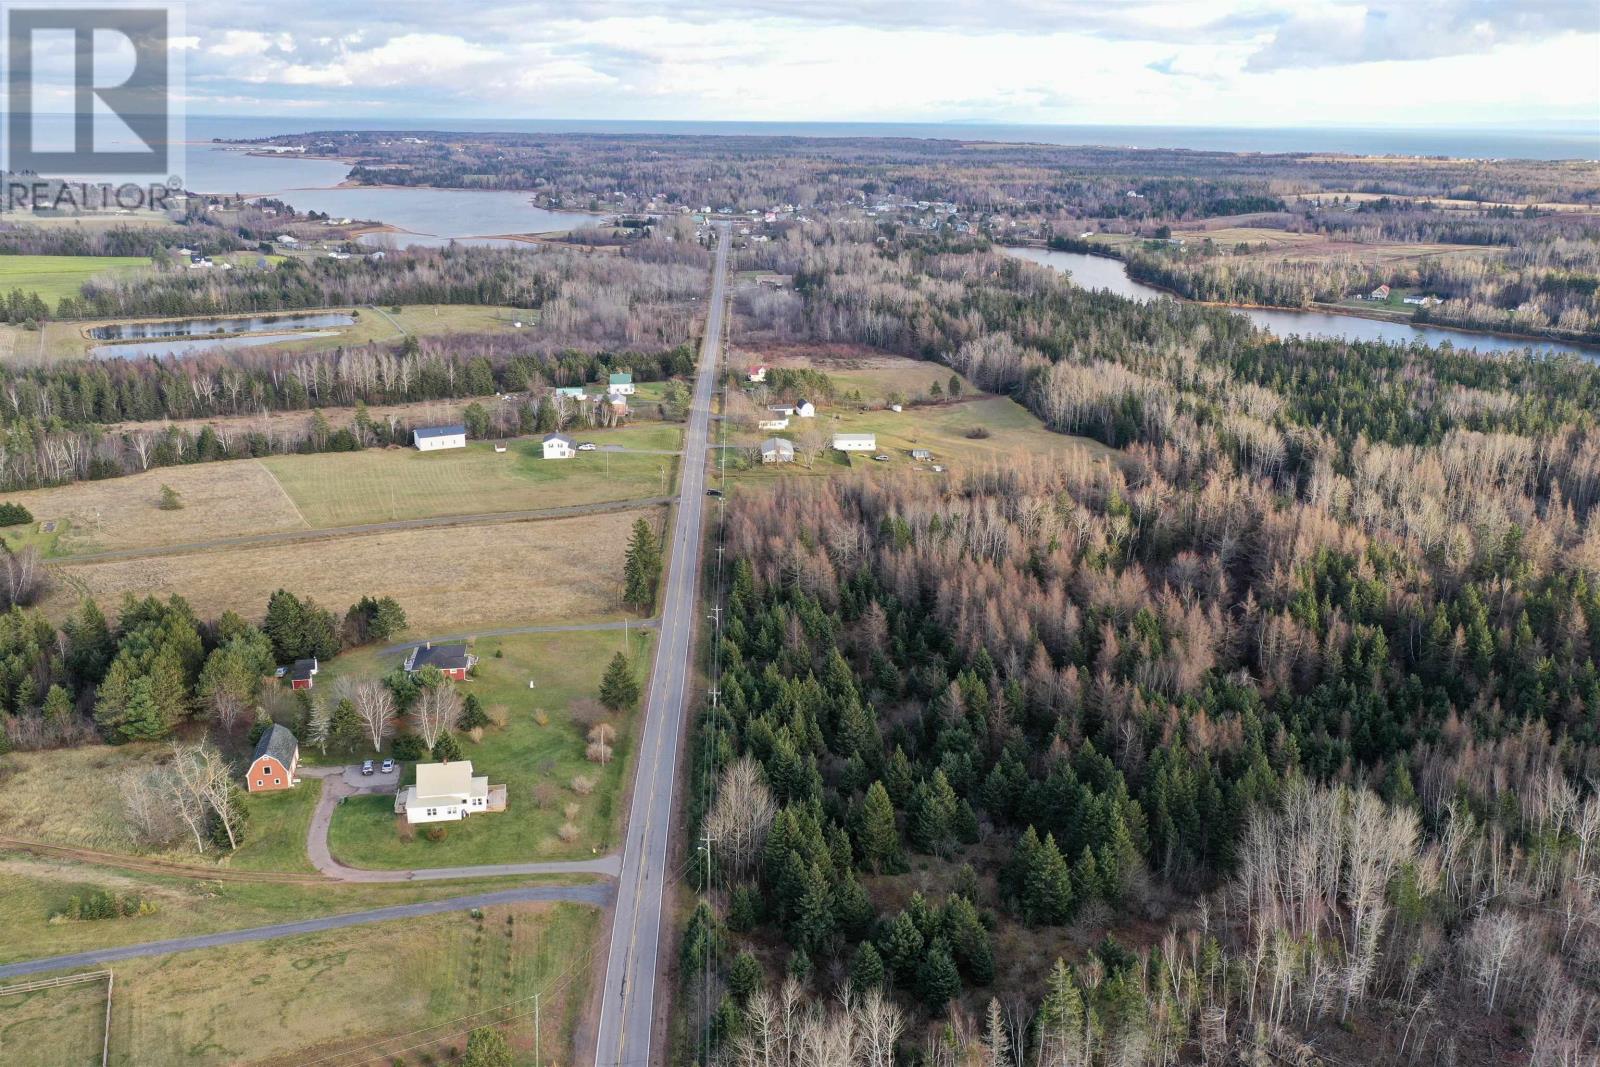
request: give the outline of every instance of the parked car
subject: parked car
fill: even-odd
[[[381,773],[386,774],[394,773],[395,767],[395,762],[392,758],[383,760],[381,767]]]
[[[577,447],[577,451],[592,451],[597,450],[597,445],[592,442],[582,442]]]
[[[892,458],[887,454],[881,453],[874,455],[873,460],[880,462],[888,462]]]
[[[361,769],[362,776],[370,776],[375,773],[374,762],[369,759],[363,762]]]
[[[706,490],[706,495],[710,497],[721,497],[723,494],[721,490],[713,488]]]

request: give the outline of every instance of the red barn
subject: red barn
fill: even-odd
[[[427,667],[434,667],[447,677],[457,681],[463,681],[478,658],[468,653],[466,643],[443,644],[435,646],[431,642],[412,648],[403,668],[409,673],[415,673]]]
[[[275,791],[291,788],[295,782],[294,776],[298,761],[298,744],[293,734],[281,725],[273,724],[262,735],[257,744],[246,778],[246,787],[249,792]]]
[[[286,670],[286,676],[293,690],[311,689],[314,685],[314,678],[319,669],[318,659],[314,658],[300,659]]]

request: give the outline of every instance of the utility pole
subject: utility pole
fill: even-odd
[[[541,1049],[540,1004],[540,993],[535,993],[535,1058],[534,1062],[537,1067],[542,1062]]]

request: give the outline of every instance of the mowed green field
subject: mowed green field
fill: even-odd
[[[405,1048],[408,1063],[447,1060],[449,1047],[461,1048],[472,1024],[509,1019],[506,1033],[525,1063],[533,1046],[532,995],[541,993],[541,1054],[546,1061],[569,1062],[574,1025],[588,990],[599,910],[574,904],[513,905],[389,922],[281,939],[127,961],[117,964],[109,1062],[120,1065],[299,1065],[336,1057],[340,1062],[387,1062]],[[9,1067],[35,1067],[98,1062],[105,998],[73,995],[53,1009],[48,999],[14,1006],[0,997],[0,1035],[9,1032],[9,1015],[37,1030],[36,1018],[48,1014],[56,1040],[4,1049],[0,1057]]]
[[[25,293],[36,292],[53,308],[62,297],[78,295],[82,285],[91,278],[104,273],[128,274],[139,268],[148,267],[151,261],[144,257],[22,255],[0,255],[0,293],[7,293],[16,288]]]
[[[268,457],[262,460],[311,528],[325,528],[414,518],[560,507],[664,495],[663,485],[670,489],[678,460],[672,455],[590,452],[569,460],[544,460],[539,439],[510,441],[507,453],[496,453],[490,443],[472,442],[467,448],[425,453],[408,449]],[[658,425],[578,434],[579,439],[605,445],[665,452],[678,450],[681,434],[676,428]]]
[[[400,839],[391,796],[352,797],[336,809],[328,838],[334,857],[350,865],[375,868],[424,867],[578,858],[609,850],[618,842],[617,807],[633,745],[635,711],[620,716],[606,711],[595,699],[601,677],[612,655],[623,648],[622,631],[523,635],[478,639],[473,650],[479,657],[477,676],[460,686],[464,693],[476,693],[493,718],[502,718],[506,725],[488,728],[479,744],[462,735],[462,752],[491,783],[508,785],[508,809],[445,824],[445,840],[429,841],[420,832],[410,842]],[[370,655],[339,657],[317,679],[360,672],[378,677],[402,658],[397,655],[381,661]],[[616,728],[613,758],[604,766],[585,759],[587,729],[601,719]],[[653,632],[634,629],[628,642],[642,691],[653,646]],[[558,829],[569,821],[579,832],[570,842],[559,839]],[[591,778],[593,787],[586,793],[572,788],[575,776]],[[405,765],[405,781],[414,781],[414,769]]]

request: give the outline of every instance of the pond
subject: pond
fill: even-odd
[[[1419,342],[1432,346],[1446,344],[1488,353],[1532,351],[1542,355],[1574,355],[1593,361],[1600,360],[1600,349],[1554,340],[1504,337],[1488,333],[1420,325],[1325,312],[1282,309],[1233,308],[1234,312],[1248,316],[1256,325],[1280,337],[1297,336],[1312,338],[1409,344]],[[1074,283],[1089,289],[1106,290],[1133,300],[1175,299],[1172,294],[1130,278],[1122,260],[1079,253],[1018,247],[1002,249],[1006,254],[1038,263],[1069,274]]]
[[[183,338],[91,346],[89,357],[103,360],[157,358],[169,356],[189,356],[202,352],[254,347],[313,338],[336,336],[338,331],[326,330],[310,330],[290,333],[251,333],[217,337]]]
[[[349,312],[309,312],[242,317],[217,317],[112,323],[91,327],[86,333],[94,340],[109,341],[222,334],[239,334],[351,325],[356,321]]]

